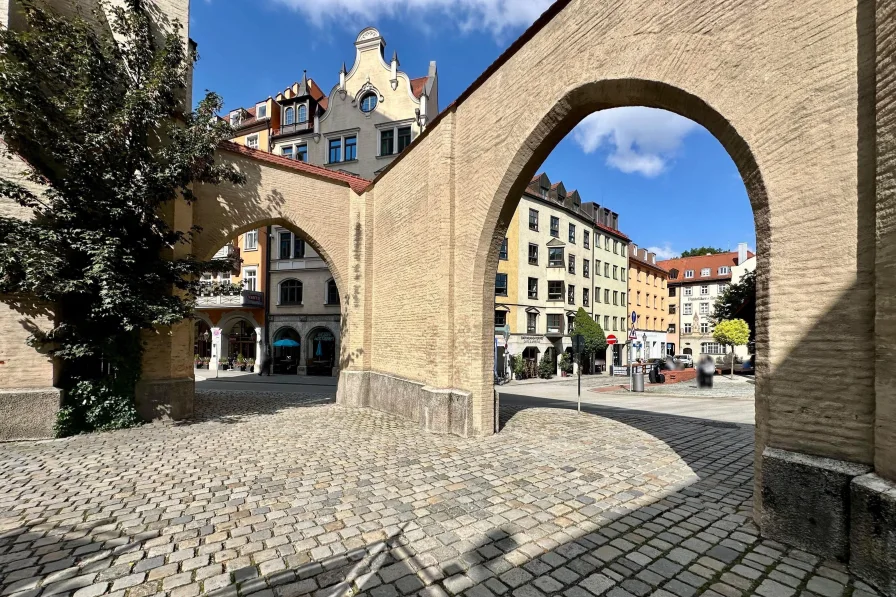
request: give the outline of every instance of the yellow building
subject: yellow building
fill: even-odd
[[[280,104],[270,97],[269,97],[253,106],[248,108],[239,108],[231,111],[227,118],[235,133],[231,140],[238,144],[268,152],[271,152],[271,122],[280,123]]]
[[[674,354],[677,342],[670,342],[668,337],[670,318],[667,305],[668,293],[668,272],[656,264],[656,254],[631,244],[629,248],[629,275],[628,279],[629,311],[636,314],[635,325],[629,330],[634,332],[633,358],[652,359]]]

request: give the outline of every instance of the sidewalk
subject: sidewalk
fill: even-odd
[[[512,380],[500,387],[506,387],[523,386],[545,384],[564,384],[577,386],[578,382],[578,376],[560,377],[555,377],[548,379],[535,378],[519,380]],[[604,387],[609,386],[627,381],[628,377],[615,377],[605,373],[600,374],[583,375],[581,379],[583,388],[587,388]]]

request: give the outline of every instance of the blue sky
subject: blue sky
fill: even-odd
[[[192,0],[190,34],[199,46],[200,60],[195,70],[194,93],[197,99],[206,88],[223,95],[226,109],[251,105],[301,79],[303,69],[327,92],[338,82],[338,71],[344,61],[351,68],[356,34],[366,26],[376,26],[387,41],[387,56],[397,49],[402,69],[412,77],[425,76],[430,59],[437,62],[440,81],[440,108],[447,106],[551,3],[547,0]],[[553,182],[563,180],[567,189],[578,189],[584,201],[595,201],[620,213],[620,228],[640,246],[656,248],[659,255],[670,256],[693,246],[710,245],[734,250],[741,241],[755,247],[754,221],[745,188],[730,157],[710,133],[697,124],[670,113],[644,108],[624,108],[592,114],[556,147],[543,167]]]

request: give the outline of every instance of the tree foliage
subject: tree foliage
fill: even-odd
[[[755,271],[749,271],[736,283],[731,284],[717,297],[714,307],[714,321],[719,322],[737,317],[744,320],[752,327],[755,321],[756,297],[756,278]]]
[[[723,345],[735,347],[734,346],[746,345],[749,341],[750,333],[750,329],[747,323],[741,319],[733,319],[729,320],[721,321],[714,328],[713,336],[716,341]]]
[[[173,324],[191,315],[198,273],[231,267],[227,264],[172,257],[174,246],[190,242],[193,231],[172,228],[163,214],[177,200],[193,201],[192,183],[242,182],[239,174],[213,159],[219,142],[230,136],[231,128],[213,117],[223,106],[219,96],[207,93],[193,113],[184,113],[187,86],[195,56],[185,45],[180,24],[172,23],[158,33],[143,0],[128,0],[118,7],[101,4],[93,14],[63,18],[37,0],[20,1],[27,25],[21,32],[0,29],[0,127],[2,160],[18,154],[30,167],[22,174],[28,185],[0,178],[0,195],[33,210],[30,222],[0,217],[0,292],[8,303],[32,314],[42,305],[52,313],[50,329],[34,329],[30,342],[47,350],[60,362],[59,386],[64,390],[64,403],[57,426],[58,435],[136,424],[134,396],[143,354],[140,331]]]
[[[725,252],[721,248],[705,247],[699,247],[697,248],[693,248],[683,252],[682,251],[681,258],[690,257],[703,256],[709,254],[717,254]]]
[[[574,318],[574,324],[573,333],[583,335],[585,346],[584,353],[589,354],[596,354],[606,350],[607,344],[605,334],[600,324],[596,321],[586,312],[584,308],[580,306]]]
[[[549,379],[553,377],[555,373],[555,365],[553,359],[547,350],[543,355],[538,366],[538,377],[545,379]]]

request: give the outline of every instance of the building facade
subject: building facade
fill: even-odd
[[[571,352],[571,329],[576,312],[581,307],[607,330],[624,325],[625,313],[625,248],[629,240],[613,226],[618,225],[618,215],[593,203],[582,203],[577,191],[567,191],[562,182],[552,184],[546,174],[540,174],[531,181],[523,195],[509,226],[500,253],[495,285],[496,369],[505,370],[504,354],[522,357],[531,371],[545,354],[556,363],[560,352]],[[612,361],[612,356],[600,355],[596,360],[601,367]]]
[[[634,324],[630,329],[635,337],[632,353],[635,358],[652,359],[675,354],[678,339],[670,340],[669,336],[675,326],[670,326],[670,318],[667,305],[668,285],[668,272],[657,265],[654,253],[630,243],[628,262],[629,311],[637,314]]]
[[[669,272],[669,294],[676,293],[680,342],[677,354],[691,354],[695,360],[707,355],[715,359],[727,353],[725,348],[713,339],[715,302],[718,297],[734,279],[733,272],[735,267],[741,266],[739,271],[746,271],[747,263],[756,256],[746,248],[746,244],[741,244],[738,251],[660,261],[658,265]],[[748,356],[748,346],[738,346],[734,353],[741,358]]]

